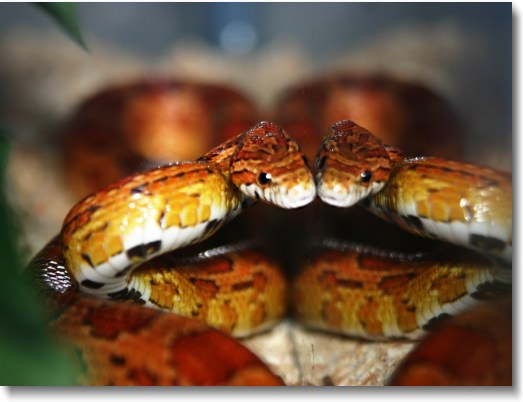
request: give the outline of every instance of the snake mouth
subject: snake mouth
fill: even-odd
[[[380,191],[383,188],[384,184],[380,182],[374,182],[367,185],[352,184],[348,185],[330,182],[326,183],[319,179],[317,185],[318,197],[324,202],[329,205],[341,208],[348,208],[373,195]]]
[[[291,188],[287,191],[282,191],[282,189],[277,187],[263,188],[253,185],[243,185],[240,190],[252,198],[283,209],[296,209],[306,206],[314,200],[316,196],[316,190],[315,186],[307,186],[298,185]]]
[[[351,191],[347,191],[346,188],[340,185],[326,186],[320,182],[318,185],[318,196],[326,204],[340,208],[347,208],[356,204],[367,196],[370,192],[368,188],[357,186],[352,187]]]
[[[289,197],[280,205],[279,206],[286,209],[295,209],[302,208],[309,204],[315,199],[316,194],[315,192],[311,194],[306,194],[301,197]]]

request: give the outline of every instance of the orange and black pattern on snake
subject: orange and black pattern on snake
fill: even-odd
[[[278,266],[265,255],[250,248],[221,249],[206,252],[189,262],[178,261],[174,268],[168,256],[154,259],[162,254],[206,239],[245,208],[259,200],[281,208],[300,208],[315,199],[315,183],[300,148],[280,127],[268,122],[263,122],[207,153],[197,161],[178,163],[130,176],[80,201],[66,216],[61,233],[36,258],[28,271],[50,299],[49,303],[60,313],[53,324],[65,338],[70,337],[91,361],[112,355],[101,351],[99,342],[89,338],[100,332],[93,320],[84,317],[93,308],[95,318],[101,314],[110,321],[109,315],[100,313],[108,309],[124,317],[145,310],[136,316],[158,317],[160,321],[180,321],[179,317],[170,319],[129,303],[116,307],[115,302],[128,301],[198,319],[229,333],[242,335],[264,329],[278,321],[286,310],[286,284]],[[183,334],[186,328],[175,327],[161,338]],[[136,331],[149,334],[155,330],[145,324],[136,326]],[[107,361],[98,363],[97,371],[104,373]],[[115,350],[133,350],[113,343]],[[123,325],[122,343],[126,339],[125,330],[131,327]],[[98,327],[111,324],[100,319]],[[229,345],[232,353],[241,346]],[[110,346],[110,339],[106,338],[102,345]],[[129,379],[119,379],[116,383],[123,384]],[[267,382],[276,383],[273,374]],[[139,347],[137,335],[134,350]],[[187,333],[188,343],[193,335]],[[94,296],[110,300],[97,300]],[[262,365],[256,358],[255,364]]]
[[[107,318],[105,308],[125,316],[129,310],[113,301],[130,301],[205,321],[215,327],[239,336],[269,327],[284,315],[287,298],[284,281],[271,260],[256,251],[227,249],[206,253],[186,265],[179,261],[171,261],[161,254],[205,240],[256,200],[287,209],[303,207],[315,198],[316,192],[325,203],[345,208],[361,201],[377,214],[415,233],[490,252],[501,260],[509,261],[511,254],[511,181],[509,175],[470,165],[428,158],[405,159],[399,150],[384,146],[369,133],[349,121],[334,124],[331,135],[324,139],[318,153],[316,186],[300,148],[285,132],[274,124],[265,122],[215,148],[196,161],[178,163],[130,176],[86,198],[75,206],[67,216],[58,239],[44,249],[33,266],[38,283],[49,289],[62,310],[69,314],[68,303],[77,307],[84,338],[95,338],[104,319],[86,318],[85,313],[94,309],[94,316]],[[308,265],[293,282],[292,302],[296,317],[306,325],[363,338],[417,337],[440,318],[472,306],[477,300],[489,299],[509,286],[511,273],[488,258],[476,256],[447,260],[446,255],[408,256],[382,253],[325,241],[321,246],[321,254],[309,258]],[[119,335],[111,330],[103,345],[87,343],[86,360],[112,356],[106,349]],[[130,316],[153,315],[160,320],[180,320],[177,315],[167,318],[158,311],[132,306]],[[54,325],[73,337],[82,335],[66,328],[70,316],[62,322],[59,315]],[[110,377],[103,362],[98,361],[100,378],[88,381],[101,383]],[[128,357],[114,356],[109,363],[127,367]],[[143,378],[157,376],[152,368]],[[146,330],[147,325],[136,325],[136,331]],[[102,301],[89,295],[112,299]],[[123,341],[126,330],[122,323]]]
[[[297,283],[297,297],[301,302],[295,302],[299,317],[309,325],[326,329],[336,328],[351,335],[373,339],[387,337],[418,337],[435,320],[447,315],[453,315],[469,308],[479,300],[510,292],[511,272],[508,266],[511,260],[512,218],[511,175],[488,168],[434,158],[405,159],[399,150],[386,146],[366,130],[349,121],[342,121],[333,125],[330,133],[324,138],[316,159],[318,195],[325,203],[339,207],[349,207],[359,202],[381,217],[415,234],[433,238],[481,252],[489,257],[480,257],[462,250],[457,253],[446,250],[437,256],[397,256],[363,250],[354,246],[340,246],[346,250],[342,253],[332,250],[307,268]],[[329,292],[317,296],[324,301],[313,306],[302,296],[309,287],[322,282],[331,287]],[[346,310],[341,305],[346,299],[353,308]],[[309,306],[300,306],[302,301]]]
[[[62,231],[66,266],[78,283],[81,291],[114,299],[133,299],[149,306],[158,307],[158,296],[154,302],[151,281],[137,277],[130,279],[130,272],[145,260],[205,239],[213,234],[226,222],[233,218],[247,205],[259,199],[282,208],[298,208],[312,201],[315,196],[314,182],[298,146],[278,127],[269,123],[262,123],[251,130],[232,139],[195,162],[179,163],[132,176],[86,198],[72,209],[65,219]],[[168,306],[178,304],[171,301]]]
[[[306,326],[366,339],[381,340],[396,338],[419,339],[437,323],[448,316],[452,316],[488,300],[495,300],[509,290],[509,280],[506,269],[500,267],[488,258],[469,251],[443,249],[413,254],[405,254],[327,239],[311,249],[300,273],[292,285],[292,307],[296,318]]]
[[[411,232],[491,254],[507,262],[512,260],[512,175],[486,167],[436,158],[422,157],[409,159],[401,157],[401,152],[386,146],[366,130],[350,121],[341,121],[332,126],[331,133],[325,137],[318,153],[318,196],[328,204],[340,207],[348,207],[360,201],[378,216],[390,221]]]
[[[221,331],[209,328],[204,322],[155,309],[145,308],[138,304],[103,299],[78,291],[77,285],[67,270],[62,254],[62,241],[57,236],[39,254],[26,271],[49,311],[49,327],[68,348],[75,369],[79,374],[78,383],[93,385],[283,385],[282,380],[270,371],[261,360],[243,346]],[[264,303],[250,297],[244,277],[258,278],[254,290],[264,295],[264,285],[280,286],[278,266],[264,255],[244,246],[232,249],[216,250],[188,260],[171,261],[169,255],[164,255],[145,265],[150,268],[161,269],[170,266],[169,278],[181,277],[178,286],[168,286],[168,291],[180,292],[180,296],[184,295],[188,283],[194,288],[201,288],[202,284],[196,282],[204,276],[208,285],[214,278],[219,285],[228,280],[233,284],[244,283],[245,289],[235,289],[236,293],[228,293],[230,289],[220,290],[218,296],[222,300],[215,300],[211,294],[200,291],[200,297],[206,298],[209,303],[228,304],[227,297],[231,305],[228,311],[234,318],[226,317],[226,324],[235,323],[233,307],[249,298],[259,310],[264,307]],[[267,291],[269,298],[280,302],[281,287]],[[253,316],[264,323],[269,321],[265,311]],[[257,270],[261,270],[268,283],[260,279]],[[230,271],[242,274],[243,283]],[[277,310],[286,304],[282,302],[273,305]],[[207,314],[205,320],[212,321],[212,314]],[[229,332],[235,329],[222,327],[224,331]],[[246,324],[239,319],[237,326]],[[252,268],[252,258],[257,268]],[[185,306],[191,302],[190,297]]]

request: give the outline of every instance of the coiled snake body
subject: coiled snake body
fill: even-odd
[[[236,278],[230,293],[244,289],[256,289],[257,299],[244,309],[255,317],[244,321],[239,318],[230,297],[222,305],[229,314],[199,314],[220,309],[191,295],[187,285],[175,286],[180,280],[171,278],[168,270],[149,265],[138,268],[141,263],[163,253],[207,238],[256,199],[284,208],[299,208],[311,202],[316,194],[315,183],[299,146],[274,124],[265,122],[217,147],[195,162],[181,163],[132,176],[87,198],[75,206],[67,216],[60,237],[44,249],[32,265],[40,280],[55,293],[76,286],[64,279],[63,264],[82,292],[117,300],[128,300],[207,320],[213,325],[237,335],[266,327],[284,314],[285,290],[267,291],[278,287],[281,279],[275,273],[275,282],[268,281],[268,270],[262,267],[257,278],[248,281]],[[422,159],[404,161],[400,152],[383,146],[368,133],[351,122],[334,124],[332,134],[324,139],[317,158],[317,177],[318,195],[325,203],[346,207],[363,199],[373,211],[411,231],[488,252],[507,263],[511,255],[511,184],[509,176],[490,170],[440,160]],[[309,266],[294,280],[292,302],[297,317],[308,325],[366,338],[417,337],[422,329],[443,314],[457,312],[473,303],[478,296],[490,295],[493,291],[486,286],[510,282],[510,274],[490,259],[475,255],[469,260],[462,255],[455,261],[436,256],[428,259],[367,252],[330,243],[318,258],[310,260]],[[234,256],[214,255],[223,264],[211,264],[202,278],[186,277],[187,284],[198,284],[207,289],[217,287],[206,275],[229,270],[229,265],[244,259],[259,265],[272,265],[259,254],[244,255],[241,249]],[[187,293],[194,302],[190,308],[178,303]],[[466,193],[451,192],[465,181]],[[117,365],[123,360],[110,353],[110,360]],[[111,376],[101,369],[101,383]],[[88,300],[103,309],[103,302]],[[435,180],[446,172],[448,180]],[[257,376],[253,383],[265,383]],[[277,307],[271,307],[271,299],[276,301]],[[409,174],[419,175],[414,182]],[[261,299],[264,309],[256,306]]]
[[[318,195],[325,203],[339,207],[349,207],[360,202],[379,216],[415,234],[480,251],[491,256],[494,260],[461,250],[456,251],[442,250],[420,255],[397,255],[334,243],[327,244],[328,253],[317,256],[295,283],[295,300],[293,304],[297,314],[309,326],[339,331],[354,336],[375,339],[394,337],[418,338],[439,317],[456,314],[476,304],[490,293],[506,293],[511,282],[511,272],[508,268],[512,254],[512,191],[510,175],[479,166],[433,158],[405,159],[399,150],[386,146],[366,130],[350,121],[340,121],[332,126],[331,131],[324,139],[317,155],[317,183]]]

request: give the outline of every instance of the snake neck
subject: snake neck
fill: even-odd
[[[380,191],[364,200],[362,204],[375,214],[386,220],[396,224],[409,232],[425,237],[433,238],[475,250],[495,257],[510,264],[512,257],[512,194],[511,175],[491,168],[436,158],[414,158],[398,162],[393,166],[389,179]]]
[[[237,149],[246,133],[245,132],[236,136],[217,146],[199,158],[197,161],[205,163],[215,167],[228,179],[230,180],[231,174],[232,159]]]
[[[136,175],[88,198],[73,208],[66,218],[62,232],[67,267],[83,292],[115,297],[127,289],[127,284],[130,273],[143,262],[164,253],[208,238],[250,204],[222,170],[202,162],[193,162],[173,165],[149,172],[145,175]]]

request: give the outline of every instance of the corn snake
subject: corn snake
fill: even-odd
[[[218,152],[221,153],[221,152],[222,151]],[[211,154],[212,156],[212,153]]]
[[[454,315],[476,304],[481,295],[484,284],[493,284],[501,294],[508,291],[511,281],[511,272],[507,267],[512,257],[512,191],[510,175],[492,169],[434,158],[405,158],[399,150],[386,146],[369,132],[351,121],[341,121],[334,124],[320,146],[316,159],[318,195],[324,203],[342,208],[350,207],[360,202],[377,215],[417,235],[434,238],[490,255],[495,261],[466,252],[443,250],[417,255],[398,255],[334,243],[325,245],[328,253],[317,253],[304,274],[297,279],[294,285],[296,298],[293,304],[296,314],[310,326],[328,330],[334,328],[349,335],[373,339],[384,337],[419,337],[423,328],[442,315]],[[351,310],[343,307],[350,300]]]

